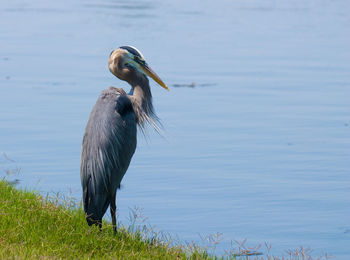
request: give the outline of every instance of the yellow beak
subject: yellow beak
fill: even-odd
[[[140,64],[140,66],[143,72],[147,74],[150,77],[162,87],[167,90],[170,91],[166,84],[162,81],[158,75],[149,67],[147,63],[143,64]]]

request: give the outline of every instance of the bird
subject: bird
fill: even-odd
[[[87,225],[98,225],[102,231],[102,219],[109,205],[112,220],[113,230],[117,233],[116,218],[116,193],[127,170],[137,145],[137,132],[139,127],[143,132],[148,124],[158,131],[162,127],[153,107],[151,91],[148,76],[165,89],[169,91],[167,86],[146,62],[144,57],[138,49],[132,46],[121,46],[111,52],[108,62],[108,67],[111,73],[119,79],[127,82],[131,87],[130,92],[126,93],[122,88],[111,87],[102,91],[90,114],[85,130],[82,143],[80,169],[80,173],[83,196],[83,203]]]

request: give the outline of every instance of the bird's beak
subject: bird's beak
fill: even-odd
[[[143,63],[145,64],[140,64],[140,66],[143,72],[145,73],[161,86],[165,89],[169,91],[170,91],[166,84],[162,81],[158,75],[149,67],[147,63]]]

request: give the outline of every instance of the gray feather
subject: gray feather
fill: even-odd
[[[112,198],[120,184],[123,177],[129,165],[136,148],[136,125],[135,114],[130,99],[122,89],[112,87],[103,91],[97,101],[91,113],[86,127],[82,145],[81,164],[81,182],[83,189],[83,194],[84,208],[89,225],[100,222],[109,205]]]

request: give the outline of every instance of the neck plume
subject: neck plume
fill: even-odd
[[[140,128],[143,133],[145,133],[145,129],[147,123],[159,133],[161,133],[161,124],[159,119],[155,113],[152,102],[152,95],[150,89],[149,82],[147,77],[143,75],[140,75],[128,83],[132,86],[129,96],[132,102],[133,107],[136,117],[136,122]]]

